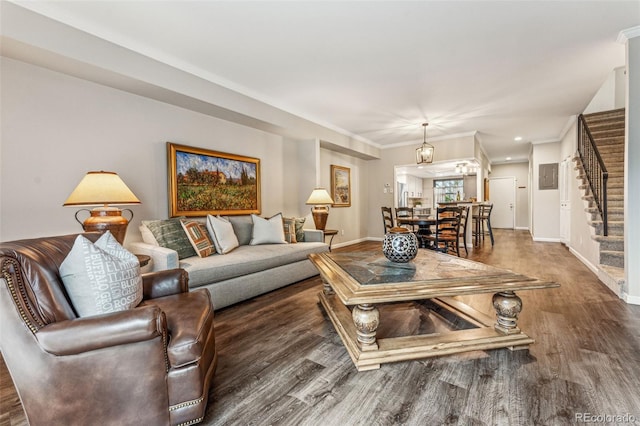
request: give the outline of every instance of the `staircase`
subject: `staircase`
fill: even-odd
[[[624,166],[625,112],[624,108],[615,110],[583,115],[584,118],[608,173],[608,178],[606,186],[607,230],[607,236],[603,234],[603,219],[596,204],[585,173],[585,169],[578,153],[574,159],[580,173],[578,177],[582,182],[581,188],[584,192],[583,199],[588,201],[588,206],[585,210],[589,216],[589,224],[595,228],[595,235],[591,237],[599,242],[600,258],[599,270],[604,273],[605,277],[601,276],[600,280],[613,280],[618,290],[624,279]],[[613,283],[604,282],[611,287]]]

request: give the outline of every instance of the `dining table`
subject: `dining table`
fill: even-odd
[[[412,230],[417,226],[418,228],[417,236],[424,235],[428,235],[432,233],[431,228],[433,226],[436,224],[436,218],[432,216],[416,216],[412,217],[401,217],[397,218],[397,226],[410,225]],[[419,242],[421,247],[427,247],[426,241],[418,236]]]

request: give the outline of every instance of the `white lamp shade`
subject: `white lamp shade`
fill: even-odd
[[[333,204],[334,202],[328,192],[323,188],[315,188],[306,202],[307,205],[322,205]]]
[[[116,173],[103,171],[92,171],[87,173],[67,199],[63,205],[66,206],[76,206],[83,205],[87,206],[94,205],[106,205],[141,204],[139,200]]]

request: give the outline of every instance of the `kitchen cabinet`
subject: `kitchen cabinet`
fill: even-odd
[[[406,175],[407,183],[408,198],[423,198],[423,182],[422,178],[414,177],[416,176]]]

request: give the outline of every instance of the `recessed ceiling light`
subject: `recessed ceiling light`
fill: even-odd
[[[522,139],[522,137],[521,136],[517,136],[513,139],[516,141],[521,141]]]
[[[512,160],[512,157],[506,157],[507,162],[508,161]]]

